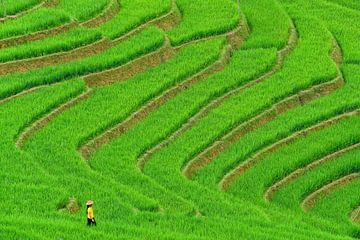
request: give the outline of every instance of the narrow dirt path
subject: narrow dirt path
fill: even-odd
[[[265,80],[273,75],[280,70],[283,63],[287,55],[295,48],[298,38],[296,30],[294,25],[292,22],[287,45],[282,49],[278,51],[277,56],[277,61],[275,65],[271,70],[260,77],[254,80],[243,86],[241,86],[228,92],[222,96],[212,101],[199,112],[184,125],[183,126],[184,130],[178,130],[184,132],[207,115],[211,110],[219,106],[224,102],[231,97],[236,95],[245,90]],[[224,147],[220,141],[216,141],[216,142],[192,159],[186,164],[182,170],[182,174],[189,179],[192,178],[196,171],[205,166],[213,160],[219,153],[220,155],[219,149],[222,149]],[[256,122],[261,123],[263,120],[259,117],[252,122],[247,125],[250,126]],[[266,118],[273,114],[270,112],[266,112],[263,117]],[[227,135],[223,138],[227,139]]]
[[[99,27],[100,26],[109,21],[114,17],[117,15],[120,10],[120,6],[118,2],[118,0],[111,0],[108,6],[99,14],[95,17],[87,21],[80,24],[80,26],[91,28]]]
[[[13,15],[9,15],[5,17],[0,18],[0,23],[4,22],[8,20],[12,20],[18,18],[36,10],[43,7],[52,7],[57,6],[60,2],[60,0],[43,0],[43,1],[36,5],[24,11],[22,11],[18,13]]]
[[[120,67],[89,75],[83,77],[87,82],[89,86],[96,86],[114,83],[114,75],[119,76],[121,73],[122,79],[126,79],[137,74],[139,73],[139,68],[133,66],[140,66],[140,68],[144,70],[144,66],[148,66],[148,60],[154,62],[153,56],[155,58],[155,62],[161,59],[161,63],[170,57],[166,54],[172,54],[180,49],[171,48],[168,39],[165,48],[169,52],[164,55],[164,51],[149,54],[136,59],[125,65]],[[150,107],[153,104],[149,103],[150,109],[155,108],[162,104],[161,101],[167,101],[172,95],[177,94],[178,90],[187,87],[198,78],[198,82],[201,78],[205,78],[208,74],[212,74],[212,71],[219,71],[223,68],[223,64],[216,64],[199,75],[201,76],[195,76],[193,80],[188,80],[188,83],[180,84],[177,89],[171,89],[164,94],[164,96],[159,96],[160,102],[156,98],[154,101],[154,106]],[[222,35],[226,37],[232,46],[239,46],[243,39],[243,35],[241,37],[237,37],[238,34],[243,34],[247,36],[242,30],[237,29],[229,33]],[[163,24],[165,18],[168,23],[169,21],[169,16],[174,17],[176,10],[176,5],[173,5],[173,10],[164,16],[154,19],[152,23],[159,23]],[[31,130],[26,133],[22,133],[17,141],[19,146],[21,147],[28,137],[36,131]],[[121,126],[116,126],[108,131],[111,133],[104,134],[106,139],[113,131],[118,133],[117,128],[121,128]],[[31,127],[32,128],[37,129],[45,125],[45,124],[34,123],[35,126]],[[122,42],[117,39],[109,43],[112,45]],[[123,36],[118,39],[127,39],[129,36]],[[13,97],[9,97],[3,101],[7,101],[13,99]],[[85,143],[83,147],[84,151],[88,148]],[[31,89],[24,91],[24,94],[29,91],[33,91]],[[101,79],[101,81],[94,81],[95,77],[97,79]],[[138,114],[134,112],[134,116],[138,117]],[[92,50],[92,47],[87,48]],[[59,111],[55,109],[54,112]],[[85,159],[87,155],[85,152]],[[132,33],[135,34],[136,30]],[[68,107],[74,106],[73,104]],[[175,22],[173,20],[169,22]],[[204,42],[206,39],[202,39]],[[54,117],[50,117],[51,120]],[[248,29],[246,25],[246,30]],[[104,137],[99,137],[100,139]],[[102,140],[97,140],[101,142]]]
[[[60,52],[52,54],[39,57],[13,61],[4,63],[0,63],[0,75],[6,75],[8,74],[25,72],[31,70],[48,66],[56,65],[76,60],[91,56],[100,53],[104,51],[112,46],[110,41],[106,39],[102,39],[91,44],[76,48],[72,50],[64,52]]]
[[[20,17],[27,14],[40,8],[46,6],[47,2],[50,2],[48,1],[43,1],[38,4],[24,11],[22,11],[18,13],[13,15],[9,15],[5,17],[0,18],[0,23],[4,22],[8,20],[12,20]]]
[[[279,115],[295,107],[301,106],[320,97],[328,95],[344,86],[345,83],[340,69],[340,65],[342,61],[342,52],[337,42],[333,37],[333,49],[331,56],[337,67],[338,76],[333,80],[313,87],[288,98],[276,104],[270,109],[261,114],[254,119],[252,123],[247,122],[243,125],[241,125],[227,136],[227,140],[226,138],[217,144],[223,148],[217,147],[215,154],[215,156],[219,155],[219,149],[222,153],[225,147],[226,148],[235,142],[248,132],[260,127],[274,119]],[[281,141],[259,152],[249,159],[248,159],[232,170],[223,177],[219,183],[219,188],[225,192],[235,179],[241,175],[266,156],[285,144]]]
[[[293,24],[290,30],[288,44],[282,49],[278,53],[277,62],[273,69],[259,78],[251,82],[246,85],[228,92],[222,96],[218,98],[213,100],[185,123],[185,124],[165,140],[156,145],[144,153],[138,160],[138,167],[142,170],[147,161],[151,158],[151,156],[172,142],[193,126],[199,120],[204,117],[214,108],[218,106],[227,99],[232,96],[236,94],[244,89],[252,86],[264,80],[272,75],[281,68],[282,63],[287,54],[292,51],[296,44],[297,39],[297,35],[296,30]],[[187,170],[191,168],[185,167],[183,171],[183,175],[187,177]],[[231,39],[238,34],[229,34],[227,39]],[[235,45],[234,48],[239,48],[239,45]]]
[[[78,23],[74,21],[70,21],[70,22],[65,24],[58,27],[53,28],[30,33],[25,35],[18,36],[12,37],[5,39],[0,40],[0,49],[5,48],[24,43],[30,41],[34,41],[39,40],[60,34],[66,32],[75,27],[78,26]]]
[[[120,7],[117,0],[112,0],[109,5],[104,11],[97,15],[93,18],[87,21],[80,24],[76,20],[71,20],[70,22],[54,28],[38,31],[23,35],[17,36],[12,37],[0,40],[0,49],[9,47],[27,42],[32,41],[40,40],[66,32],[75,27],[80,26],[88,27],[90,28],[99,26],[114,17],[118,12]],[[48,0],[40,4],[36,9],[32,9],[32,11],[37,9],[41,7],[53,7],[57,6],[60,2],[60,0]],[[23,16],[20,15],[16,17]]]
[[[360,223],[360,206],[358,207],[351,213],[350,218],[351,220],[355,222]]]
[[[139,122],[144,119],[153,111],[174,97],[178,94],[194,84],[217,72],[222,70],[228,60],[231,51],[229,47],[226,47],[223,52],[222,56],[219,60],[214,63],[193,76],[190,77],[181,83],[167,90],[160,95],[156,97],[149,102],[131,115],[126,120],[119,124],[111,128],[102,134],[93,139],[78,149],[80,153],[84,159],[88,159],[95,151],[103,145],[108,143],[112,140],[119,136],[135,125]]]
[[[271,201],[275,195],[279,190],[281,188],[289,184],[294,181],[301,176],[314,169],[330,161],[334,161],[349,152],[356,149],[360,148],[360,142],[350,146],[330,154],[307,165],[292,172],[288,175],[275,183],[266,190],[264,194],[264,199],[267,201]],[[305,136],[311,132],[317,131],[320,129],[336,123],[340,121],[355,115],[360,115],[360,111],[358,109],[357,112],[349,113],[342,115],[332,119],[333,120],[328,120],[319,124],[315,126],[294,134],[294,135],[286,139],[284,139],[282,143],[276,143],[282,146],[282,144],[286,145],[292,142],[301,137]]]
[[[30,136],[34,134],[39,130],[49,123],[49,122],[68,109],[91,96],[92,90],[88,88],[85,92],[76,97],[71,99],[67,102],[61,105],[33,123],[22,132],[20,134],[17,138],[16,141],[16,145],[20,150],[24,145],[24,144]]]
[[[35,87],[22,92],[11,96],[7,98],[0,100],[0,106],[9,102],[17,98],[24,96],[28,94],[30,94],[38,90],[47,86],[48,85],[43,85],[41,86]]]
[[[178,25],[178,24],[181,20],[181,14],[176,4],[176,0],[172,0],[172,7],[169,13],[168,13],[157,18],[156,18],[144,23],[125,34],[118,38],[113,40],[113,44],[118,44],[124,41],[125,41],[135,35],[147,28],[151,26],[154,26],[159,28],[166,32]]]
[[[54,7],[59,5],[61,0],[46,0],[44,6],[45,7],[49,8]]]
[[[223,51],[221,58],[214,63],[188,79],[172,88],[169,89],[160,95],[156,97],[133,114],[123,122],[111,128],[102,134],[86,143],[78,149],[84,159],[88,159],[95,151],[103,145],[108,143],[115,138],[118,137],[130,128],[145,118],[151,112],[178,94],[192,85],[222,70],[228,62],[233,48],[238,48],[248,35],[248,27],[244,18],[241,20],[238,28],[228,33],[221,35],[226,37],[228,44]],[[170,47],[170,42],[168,42],[170,51],[174,53],[189,45],[195,43],[193,42],[174,48]],[[130,75],[122,74],[120,79],[128,79]],[[204,41],[214,38],[212,37],[194,41],[197,42]],[[124,72],[134,68],[124,68]],[[112,76],[112,71],[109,71],[108,75]],[[100,78],[103,82],[106,78],[102,77]],[[157,57],[157,61],[160,61],[161,57]],[[88,85],[92,86],[88,79]],[[142,165],[141,160],[138,166]],[[94,80],[98,83],[99,83],[99,80]],[[108,85],[108,82],[104,83]]]
[[[302,209],[306,212],[310,211],[315,205],[317,201],[329,194],[338,188],[346,185],[350,183],[355,180],[359,179],[360,177],[360,173],[352,173],[352,174],[345,176],[330,183],[324,186],[311,194],[305,198],[301,204]]]
[[[121,81],[125,81],[133,77],[138,74],[142,73],[149,69],[158,65],[168,60],[173,57],[175,53],[171,47],[168,39],[166,38],[162,47],[156,51],[141,56],[125,64],[118,67],[109,69],[104,71],[90,74],[82,77],[89,87],[109,85]]]
[[[13,74],[11,73],[24,72],[43,67],[65,63],[91,56],[102,52],[130,38],[146,28],[145,26],[150,26],[147,22],[127,34],[111,41],[106,38],[104,38],[98,41],[69,51],[59,52],[38,57],[19,60],[4,63],[0,63],[0,75]],[[119,11],[119,6],[117,0],[113,0],[105,11],[87,22],[79,24],[88,27],[93,24],[102,24],[104,19],[102,16],[110,17],[106,13],[110,12],[112,13],[111,17]],[[152,22],[166,26],[165,28],[169,28],[174,27],[177,22],[175,18],[176,16],[176,4],[170,13],[153,20],[148,23]],[[141,60],[134,62],[136,66],[128,65],[120,70],[119,69],[119,74],[129,72],[137,66],[143,67],[142,63],[151,62],[151,56],[148,56],[147,61]],[[112,73],[111,70],[105,71],[104,75],[105,79],[109,79],[109,76],[113,75],[109,83],[115,82],[117,76],[118,69],[114,69]],[[100,73],[86,77],[86,79],[90,82],[89,86],[93,86],[96,85],[94,80],[98,79],[98,77],[102,77]],[[99,86],[105,84],[106,80],[99,82]],[[130,71],[123,71],[128,67]],[[166,55],[166,51],[162,54]],[[109,21],[110,18],[105,18]],[[0,41],[0,47],[1,45],[1,39]],[[164,51],[167,49],[161,49]],[[158,56],[154,56],[154,58]]]

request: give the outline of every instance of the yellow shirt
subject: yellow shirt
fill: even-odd
[[[92,207],[89,207],[87,211],[87,218],[89,219],[93,219],[94,217],[93,211]]]

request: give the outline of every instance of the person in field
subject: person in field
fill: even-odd
[[[94,217],[93,208],[93,202],[92,200],[88,200],[86,204],[87,208],[86,210],[87,218],[87,224],[88,226],[92,226],[92,225],[96,226],[96,222]]]

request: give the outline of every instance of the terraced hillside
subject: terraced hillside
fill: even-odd
[[[225,239],[360,239],[360,2],[356,0],[63,0],[6,0],[6,15],[0,6],[0,239]],[[86,227],[85,202],[93,198],[97,227]]]

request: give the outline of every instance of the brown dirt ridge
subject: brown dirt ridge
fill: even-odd
[[[352,173],[352,174],[345,176],[334,181],[328,184],[317,190],[305,198],[301,204],[302,209],[306,212],[310,211],[315,205],[317,201],[329,194],[338,188],[346,185],[350,183],[355,180],[359,179],[360,177],[360,173]]]
[[[217,72],[222,70],[228,61],[229,60],[232,49],[230,46],[238,46],[242,42],[244,37],[227,37],[229,46],[225,48],[220,59],[200,72],[181,83],[169,89],[160,95],[156,97],[136,112],[123,122],[115,126],[99,136],[80,147],[79,151],[82,156],[86,159],[97,149],[108,142],[124,133],[128,129],[133,126],[138,122],[143,119],[150,113],[185,89],[192,85],[213,74]],[[173,52],[180,51],[185,45],[175,48],[171,48],[169,44],[169,51]],[[229,33],[225,34],[225,36],[230,36],[234,35],[234,31]],[[236,33],[240,33],[240,31],[236,30]]]
[[[278,190],[283,187],[289,184],[296,179],[308,172],[325,163],[330,161],[334,161],[340,157],[351,151],[360,147],[360,143],[355,144],[335,152],[328,155],[305,166],[294,171],[282,179],[278,181],[271,186],[265,191],[264,196],[265,201],[271,201]],[[297,133],[290,137],[283,140],[284,144],[288,144],[303,135],[307,135],[310,132],[316,131],[320,128],[322,128],[330,124],[330,125],[355,115],[355,111],[351,113],[348,113],[326,121],[319,124],[313,127],[307,129],[301,132]],[[360,111],[357,110],[356,114],[359,115]],[[290,140],[293,136],[296,139]]]
[[[341,50],[334,38],[333,40],[333,50],[331,54],[335,63],[337,64],[338,76],[334,80],[321,84],[314,86],[307,90],[302,91],[295,95],[291,96],[284,100],[276,104],[269,110],[270,112],[259,115],[266,123],[277,117],[280,114],[295,107],[303,105],[311,101],[320,97],[328,95],[344,86],[345,83],[341,72],[339,66],[342,60],[342,55]],[[260,161],[266,156],[277,149],[286,143],[280,142],[279,144],[275,144],[269,147],[264,150],[259,152],[249,159],[242,163],[223,177],[219,183],[219,186],[222,191],[226,191],[233,181],[242,174],[249,169],[255,164]],[[237,134],[233,135],[234,142],[238,140],[244,133],[240,126],[237,131],[239,137],[236,137]],[[231,143],[226,145],[230,146]],[[248,126],[254,126],[253,124]],[[247,132],[245,129],[245,135]],[[231,132],[229,138],[232,134]],[[244,126],[248,128],[250,127]]]
[[[289,37],[287,45],[282,49],[278,51],[277,56],[277,61],[273,68],[268,72],[256,79],[244,85],[234,89],[228,92],[220,97],[215,99],[202,109],[198,114],[193,117],[191,122],[187,123],[192,125],[199,120],[204,117],[213,109],[219,106],[229,98],[238,94],[246,89],[251,87],[265,80],[273,75],[280,70],[284,60],[287,55],[295,48],[297,41],[297,33],[293,22],[289,31]],[[219,150],[220,149],[224,150],[221,141],[215,141],[211,146],[207,148],[195,157],[185,164],[182,170],[182,174],[186,177],[190,179],[192,178],[196,171],[205,166],[213,160],[220,153]],[[252,124],[256,124],[256,121],[261,122],[261,117],[259,117],[253,121]],[[264,113],[264,117],[268,117],[268,113]],[[251,122],[247,125],[250,126]]]
[[[81,94],[76,97],[71,99],[67,102],[62,104],[43,117],[39,119],[33,123],[23,131],[19,135],[16,140],[16,146],[20,149],[22,148],[29,137],[34,134],[63,112],[73,106],[86,99],[91,96],[92,90],[88,88],[85,92]]]

